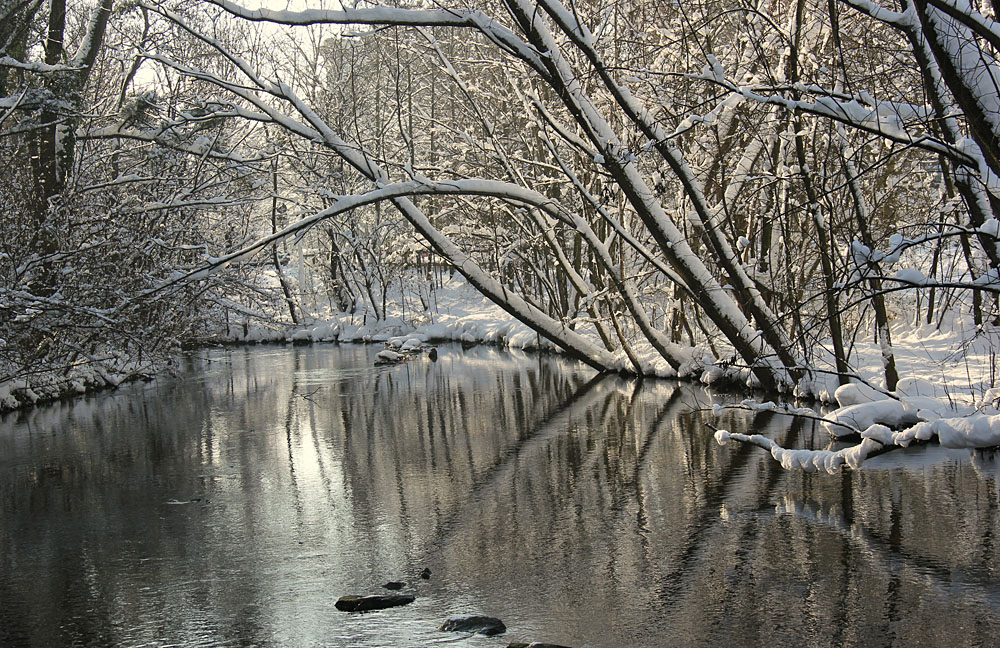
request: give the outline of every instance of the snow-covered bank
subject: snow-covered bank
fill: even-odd
[[[64,398],[77,396],[104,389],[113,389],[128,381],[145,378],[157,373],[169,370],[170,366],[155,366],[124,357],[119,354],[110,354],[103,358],[95,359],[87,363],[51,371],[38,371],[29,375],[23,375],[11,380],[0,380],[0,413]]]
[[[352,313],[325,312],[306,325],[283,330],[276,330],[252,324],[244,331],[238,327],[211,341],[236,342],[365,342],[400,343],[414,337],[424,342],[459,342],[469,344],[491,344],[514,349],[558,351],[558,347],[484,297],[457,274],[445,280],[442,287],[434,291],[429,310],[419,309],[419,300],[411,295],[405,299],[396,294],[385,317],[378,321],[371,310]],[[652,347],[642,351],[642,360],[652,376],[675,377],[675,373],[667,363],[657,357]],[[597,338],[587,325],[582,325],[576,329],[587,337]],[[626,368],[628,360],[624,353],[620,353],[620,365]]]
[[[194,341],[195,346],[203,344],[233,343],[237,344],[321,342],[400,343],[412,338],[425,342],[453,341],[470,344],[492,344],[514,349],[555,351],[554,345],[489,301],[462,279],[453,277],[445,281],[444,286],[433,294],[430,311],[421,310],[418,298],[411,296],[409,301],[396,294],[387,317],[378,321],[372,312],[363,310],[353,314],[322,312],[321,306],[313,304],[315,310],[323,314],[311,319],[311,323],[297,327],[276,327],[257,322],[248,322],[244,325],[232,323],[214,335]],[[13,380],[0,381],[0,413],[102,389],[113,388],[127,380],[169,370],[169,366],[153,367],[108,354],[102,361],[85,364],[62,371],[36,373]]]
[[[719,443],[734,439],[762,446],[787,468],[838,470],[844,465],[857,469],[868,455],[884,453],[889,447],[904,447],[915,441],[939,440],[943,446],[977,448],[1000,446],[1000,389],[996,389],[996,349],[1000,347],[1000,333],[996,329],[975,327],[963,320],[951,320],[939,328],[898,322],[892,331],[900,381],[895,392],[886,392],[880,346],[873,343],[855,344],[852,359],[859,381],[842,387],[833,371],[832,360],[798,388],[796,395],[838,406],[822,419],[832,439],[848,438],[860,440],[858,445],[838,450],[788,450],[766,438],[717,432]],[[475,291],[456,275],[434,293],[430,311],[399,308],[381,321],[364,314],[329,314],[294,330],[279,331],[251,328],[227,339],[231,342],[300,341],[379,342],[396,345],[415,338],[421,342],[454,341],[472,344],[493,344],[517,349],[558,351],[556,347]],[[725,382],[747,384],[750,373],[744,368],[736,368],[698,348],[681,377],[712,385]],[[635,350],[652,375],[663,377],[678,376],[649,346],[637,345]],[[812,414],[807,408],[776,408],[790,415]],[[769,404],[745,400],[745,407],[769,409]],[[413,297],[395,302],[404,305],[420,303]],[[590,335],[585,323],[578,329]]]
[[[215,340],[230,342],[290,342],[301,341],[324,342],[389,342],[396,338],[418,337],[423,341],[456,341],[474,343],[492,343],[520,349],[552,349],[552,344],[543,339],[528,327],[476,292],[474,288],[462,280],[454,277],[447,280],[443,288],[435,292],[430,311],[405,307],[420,304],[413,296],[408,303],[394,300],[386,317],[379,321],[371,310],[362,309],[355,313],[324,312],[305,325],[278,331],[261,325],[251,325],[244,331],[237,328]]]
[[[211,341],[237,342],[391,342],[416,337],[425,342],[448,341],[493,344],[519,349],[557,350],[555,346],[481,295],[459,276],[454,274],[429,298],[430,308],[425,312],[414,295],[404,299],[395,294],[385,318],[377,321],[371,311],[351,314],[324,312],[319,303],[311,305],[320,313],[308,325],[278,330],[251,324],[245,331],[238,326]],[[1000,346],[1000,329],[977,328],[963,320],[950,320],[939,329],[932,326],[915,327],[899,321],[892,332],[900,381],[898,393],[912,398],[925,397],[936,407],[975,408],[998,379],[996,353]],[[821,359],[817,373],[803,382],[795,394],[803,398],[832,404],[850,398],[852,403],[875,399],[884,388],[881,348],[873,342],[859,341],[853,345],[851,360],[860,383],[840,392],[832,358]],[[711,385],[723,380],[746,382],[750,372],[700,348],[692,351],[692,361],[682,368],[681,376]],[[635,343],[635,351],[651,376],[674,378],[677,374],[647,343]],[[596,335],[587,323],[581,323],[575,330],[596,339]]]

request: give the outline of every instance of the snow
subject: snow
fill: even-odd
[[[959,317],[944,322],[941,328],[896,321],[892,329],[895,355],[901,378],[895,391],[890,393],[884,389],[879,346],[873,342],[861,343],[855,350],[859,381],[837,387],[835,375],[818,376],[808,388],[838,406],[822,417],[822,427],[835,439],[860,438],[860,443],[839,451],[786,449],[764,436],[715,433],[720,444],[732,440],[756,445],[766,450],[786,469],[811,471],[820,470],[835,472],[843,467],[859,470],[873,451],[914,452],[905,449],[916,443],[937,443],[948,449],[974,449],[1000,446],[1000,387],[995,386],[995,354],[1000,345],[1000,330],[988,327],[978,327]],[[743,401],[755,410],[768,409],[771,404]],[[785,407],[785,413],[795,414],[795,408]],[[716,416],[725,408],[715,408]]]
[[[732,440],[751,443],[765,449],[784,469],[835,473],[845,468],[860,470],[870,454],[890,448],[906,448],[916,442],[938,442],[945,448],[982,448],[1000,445],[1000,389],[992,384],[989,356],[997,349],[997,332],[990,334],[960,319],[946,322],[941,329],[897,322],[893,329],[894,349],[902,377],[895,392],[887,394],[881,381],[881,349],[876,343],[857,343],[857,374],[865,381],[838,386],[833,376],[815,378],[811,388],[836,402],[837,408],[823,417],[823,427],[835,438],[855,436],[860,442],[840,450],[789,449],[761,435],[744,435],[720,430],[715,437],[721,444]],[[308,325],[280,332],[251,327],[245,337],[237,326],[232,341],[304,341],[385,342],[388,347],[377,354],[380,361],[393,363],[429,343],[446,340],[504,345],[511,348],[555,350],[552,344],[477,292],[464,278],[457,273],[445,279],[434,295],[432,311],[393,309],[379,322],[369,313],[317,313]],[[94,386],[119,384],[134,368],[123,365],[116,372],[82,368],[69,378],[68,388],[79,393]],[[0,382],[0,410],[51,397],[54,393],[44,386]],[[707,384],[721,379],[731,370],[703,351],[691,356],[692,366]],[[740,404],[746,409],[798,416],[817,417],[812,409],[749,399]],[[655,375],[675,375],[651,348],[636,347]],[[717,404],[712,413],[721,414],[725,408]]]
[[[989,388],[984,394],[981,400],[976,405],[977,409],[982,409],[991,408],[1000,409],[1000,388]]]
[[[401,360],[405,357],[404,355],[388,349],[384,349],[386,350],[379,351],[376,355],[377,360],[388,362],[397,362]]]
[[[915,285],[924,285],[927,281],[926,277],[920,271],[913,269],[902,269],[897,272],[894,277],[898,281]]]
[[[63,65],[51,65],[40,62],[33,61],[23,62],[9,56],[0,56],[0,66],[10,68],[15,68],[38,73],[51,73],[69,71],[75,71],[79,69],[78,67]],[[1,105],[0,107],[7,107]]]
[[[404,341],[400,347],[401,351],[411,351],[419,348],[424,343],[420,337],[410,337]]]
[[[864,438],[860,444],[836,451],[826,450],[788,449],[781,446],[776,442],[762,435],[747,435],[740,433],[732,433],[725,430],[718,430],[715,434],[715,440],[721,445],[725,445],[731,439],[759,446],[770,452],[773,458],[787,470],[802,470],[806,472],[814,472],[822,470],[830,474],[836,474],[845,465],[853,469],[859,468],[864,460],[873,452],[881,449],[884,445],[873,439]]]
[[[868,403],[885,398],[884,394],[875,390],[871,386],[859,383],[850,383],[837,388],[834,394],[834,398],[840,407],[844,407],[864,403]]]
[[[12,377],[6,380],[0,380],[0,412],[48,401],[69,395],[78,395],[94,390],[117,387],[127,380],[146,375],[151,370],[150,366],[141,364],[133,358],[129,358],[120,353],[106,353],[100,349],[92,355],[91,362],[71,366],[57,373],[44,372],[28,377]]]
[[[983,118],[989,123],[993,133],[1000,133],[1000,72],[993,57],[984,56],[975,34],[957,19],[938,9],[927,7],[926,14],[929,18],[927,24],[936,30],[938,39],[966,88],[971,91],[974,100],[982,110]],[[961,0],[953,0],[955,9],[959,12],[968,16],[976,14],[968,4]]]
[[[991,268],[985,272],[974,280],[974,284],[978,285],[996,290],[1000,290],[1000,272],[995,268]]]
[[[7,409],[15,409],[19,404],[19,402],[12,392],[14,388],[13,382],[0,382],[0,411]]]
[[[837,437],[858,434],[873,425],[878,424],[897,426],[903,421],[907,411],[899,400],[885,399],[866,403],[859,403],[840,408],[824,417],[824,426],[831,435]]]
[[[327,313],[317,318],[310,324],[290,332],[272,331],[259,327],[250,329],[247,337],[231,338],[235,341],[262,342],[279,340],[302,339],[318,342],[330,341],[347,342],[383,342],[404,351],[418,348],[424,343],[438,341],[457,341],[496,344],[523,349],[552,348],[551,344],[543,340],[525,324],[519,322],[480,294],[459,275],[455,274],[444,281],[444,285],[435,294],[436,312],[404,315],[401,309],[392,310],[385,319],[378,321],[369,313]]]
[[[984,448],[1000,446],[1000,414],[962,417],[943,418],[932,421],[922,422],[893,435],[893,443],[904,447],[914,440],[927,440],[936,436],[943,447],[950,448]]]
[[[719,83],[725,83],[726,75],[723,66],[713,54],[707,54],[708,66],[707,71],[709,69],[713,80]]]

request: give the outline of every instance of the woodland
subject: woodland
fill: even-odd
[[[772,394],[819,395],[821,385],[858,382],[861,345],[878,348],[878,376],[862,381],[890,395],[900,382],[894,333],[907,327],[952,331],[956,321],[968,323],[954,339],[955,352],[996,335],[1000,286],[1000,25],[996,0],[636,0],[409,0],[276,6],[215,0],[116,1],[0,0],[0,206],[0,401],[8,408],[168,369],[184,345],[237,337],[251,325],[287,332],[331,313],[359,313],[383,321],[404,301],[414,315],[434,310],[434,294],[453,273],[552,347],[603,372],[728,380]]]

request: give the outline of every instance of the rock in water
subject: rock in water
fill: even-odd
[[[496,618],[476,615],[476,616],[457,617],[449,619],[442,624],[438,629],[442,631],[463,632],[492,636],[506,632],[506,628],[502,621]]]
[[[437,349],[432,347],[428,352],[428,356],[431,361],[437,361],[438,357],[438,353]]]
[[[425,579],[430,579],[431,574],[431,570],[428,568],[424,568],[419,574],[420,578]]]
[[[383,588],[391,590],[399,590],[406,586],[406,583],[401,581],[391,581],[384,584]]]
[[[384,609],[409,604],[415,600],[415,596],[411,595],[392,594],[390,595],[378,595],[360,596],[354,595],[341,597],[334,605],[339,610],[349,612],[355,612]]]
[[[389,349],[384,349],[376,354],[375,365],[386,364],[393,364],[401,362],[405,360],[405,356]]]
[[[401,349],[403,352],[418,350],[422,345],[422,341],[418,338],[409,338],[402,344]]]
[[[521,642],[513,642],[508,644],[507,648],[570,648],[568,647],[559,645],[540,642],[525,643]]]

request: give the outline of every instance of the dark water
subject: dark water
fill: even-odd
[[[512,641],[544,641],[575,646],[1000,646],[998,467],[990,458],[932,448],[876,458],[859,471],[835,476],[784,472],[760,448],[716,445],[697,408],[712,404],[706,391],[671,384],[595,378],[587,368],[558,358],[513,355],[490,349],[443,349],[437,364],[424,359],[396,367],[373,368],[374,346],[242,349],[201,354],[181,376],[4,418],[0,427],[0,646],[432,646],[445,639],[466,646],[505,646]],[[812,425],[765,414],[725,416],[721,424],[734,431],[754,428],[793,446],[827,441]],[[332,605],[340,595],[377,593],[385,580],[408,580],[417,602],[402,608],[362,614],[338,613]],[[510,628],[505,636],[464,638],[435,631],[448,616],[473,613],[499,616]],[[427,582],[415,576],[425,566],[434,572]]]

